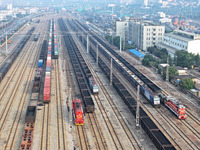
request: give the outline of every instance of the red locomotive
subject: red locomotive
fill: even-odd
[[[186,119],[186,117],[185,106],[184,106],[175,100],[173,97],[167,96],[166,98],[166,102],[164,103],[166,107],[168,107],[174,114],[175,112],[175,115],[179,118],[177,119],[183,120],[181,119]]]
[[[79,99],[74,99],[73,102],[74,115],[75,121],[75,125],[84,125],[84,120],[83,111],[81,103],[81,100]]]

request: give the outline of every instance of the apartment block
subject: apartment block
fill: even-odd
[[[129,22],[129,40],[134,44],[140,49],[143,50],[147,50],[148,47],[151,47],[155,45],[160,42],[162,42],[165,31],[165,26],[156,25],[150,22],[137,21],[135,20]]]

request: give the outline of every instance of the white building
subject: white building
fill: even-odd
[[[165,26],[156,25],[152,23],[148,22],[144,22],[135,20],[129,22],[129,40],[134,44],[140,49],[143,50],[147,50],[148,47],[151,47],[155,45],[160,42],[162,42],[165,30]]]
[[[148,0],[144,0],[144,6],[147,7],[148,5]]]
[[[7,10],[12,10],[12,4],[7,4]]]
[[[192,33],[185,32],[185,31],[176,30],[172,33],[168,33],[164,35],[164,39],[162,43],[157,46],[161,48],[166,48],[169,52],[173,54],[178,50],[185,50],[191,53],[196,54],[200,54],[200,35],[199,35]]]
[[[128,29],[129,21],[116,21],[116,36],[121,36],[122,40],[124,41],[128,41]]]

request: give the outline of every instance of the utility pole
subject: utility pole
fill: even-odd
[[[6,56],[7,54],[7,47],[8,49],[7,40],[7,30],[6,33]]]
[[[140,113],[139,115],[140,103],[140,85],[138,85],[137,88],[137,102],[136,115],[136,128],[137,130],[140,129],[139,123]]]
[[[89,52],[89,38],[87,34],[87,55]]]
[[[112,74],[112,67],[113,69],[112,65],[112,61],[113,61],[111,57],[111,61],[110,74],[110,86],[112,86],[112,77],[113,79]]]
[[[166,73],[166,81],[169,82],[169,58],[167,56],[167,60]]]
[[[98,45],[97,43],[96,50],[97,48],[96,53],[96,66],[98,66]]]
[[[1,45],[2,47],[1,42],[1,38],[0,41],[0,54],[1,52]]]
[[[122,51],[122,39],[120,35],[120,54]]]

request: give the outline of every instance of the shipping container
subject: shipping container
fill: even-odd
[[[43,67],[43,60],[39,59],[38,63],[38,67]]]

